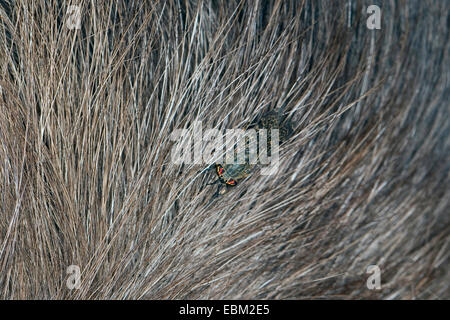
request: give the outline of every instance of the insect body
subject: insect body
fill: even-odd
[[[225,193],[229,187],[233,187],[237,185],[239,180],[240,181],[250,175],[252,171],[256,165],[248,163],[240,164],[223,164],[217,163],[214,165],[218,179],[214,182],[209,184],[214,184],[218,183],[220,184],[216,193],[216,196]]]
[[[237,185],[237,181],[241,180],[248,176],[251,172],[255,165],[248,163],[242,164],[216,164],[216,170],[218,177],[221,182],[231,186]]]
[[[248,148],[246,150],[245,162],[240,164],[233,163],[231,164],[227,164],[217,163],[214,165],[218,179],[212,184],[221,183],[217,192],[216,195],[223,194],[226,192],[228,187],[236,186],[238,182],[249,176],[256,166],[256,165],[249,162]],[[267,151],[269,155],[271,151],[271,134],[270,129],[279,129],[279,142],[281,143],[288,138],[292,131],[289,123],[282,125],[280,117],[278,112],[272,111],[263,116],[256,124],[249,127],[258,131],[261,129],[267,129]]]

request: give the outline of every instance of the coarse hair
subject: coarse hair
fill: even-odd
[[[0,5],[0,277],[0,297],[4,299],[410,299],[449,299],[450,188],[449,31],[449,1],[330,1],[326,0],[284,1],[202,1],[184,0],[152,1],[91,1],[1,0]],[[169,138],[175,129],[190,129],[197,120],[206,128],[243,128],[270,110],[280,110],[284,120],[292,123],[292,134],[280,149],[280,165],[276,175],[261,175],[259,169],[211,202],[216,187],[206,185],[217,177],[202,164],[175,164],[170,158],[175,142]],[[370,266],[378,266],[381,278],[379,289],[368,286]],[[70,288],[68,266],[80,269],[79,288]],[[369,4],[380,7],[379,30],[368,22],[378,12],[368,10]]]

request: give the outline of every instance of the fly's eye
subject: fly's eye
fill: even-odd
[[[220,176],[222,176],[224,172],[224,168],[220,165],[217,165],[217,174]]]
[[[226,183],[229,185],[233,186],[237,185],[237,182],[234,180],[228,180]]]

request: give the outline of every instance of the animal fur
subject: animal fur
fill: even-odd
[[[449,1],[321,1],[112,1],[4,0],[0,2],[0,293],[2,299],[449,299],[450,206],[449,11]],[[262,176],[258,170],[211,205],[206,205],[215,191],[211,174],[198,173],[210,164],[174,164],[170,155],[175,142],[169,138],[174,129],[190,129],[195,121],[201,121],[204,127],[224,129],[243,127],[266,112],[282,107],[294,130],[280,151],[280,171],[274,176]],[[369,30],[367,7],[373,3],[381,7],[381,29]],[[68,29],[68,5],[81,6],[81,29]],[[367,289],[369,265],[380,266],[382,289]],[[80,266],[80,288],[71,290],[67,285],[69,265]]]

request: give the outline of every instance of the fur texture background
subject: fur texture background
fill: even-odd
[[[313,299],[322,298],[429,299],[449,298],[450,206],[449,1],[187,1],[94,1],[2,0],[0,6],[0,295],[2,299]],[[209,165],[174,164],[171,158],[173,129],[192,128],[193,121],[202,121],[204,128],[241,128],[266,111],[281,108],[294,126],[294,135],[282,146],[280,169],[276,176],[261,176],[258,171],[207,207],[215,188],[206,184],[216,178],[210,173],[198,173]],[[367,29],[368,4],[381,7],[381,30]],[[381,290],[367,289],[368,265],[381,267]],[[68,29],[68,5],[81,6],[81,29]],[[70,290],[66,284],[70,264],[81,267],[80,289]]]

